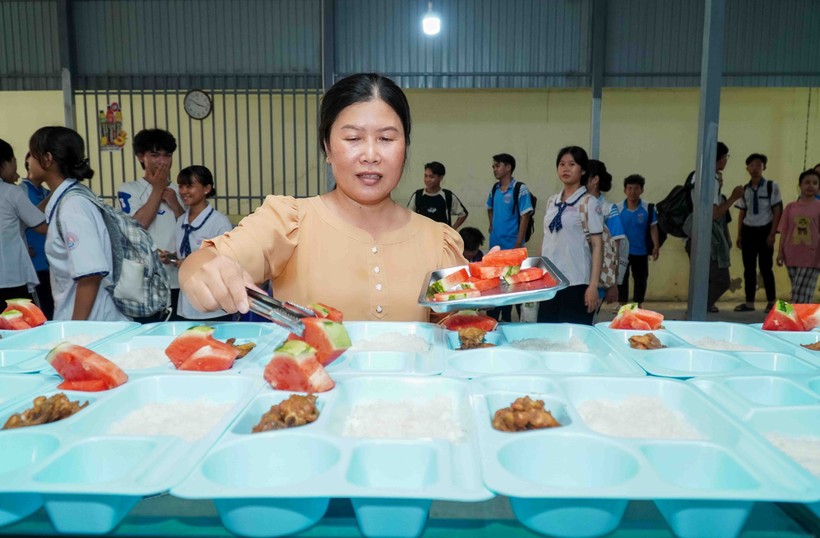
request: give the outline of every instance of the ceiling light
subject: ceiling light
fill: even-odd
[[[422,21],[422,28],[424,33],[428,35],[437,35],[441,29],[441,19],[433,10],[432,1],[428,3],[428,10]]]

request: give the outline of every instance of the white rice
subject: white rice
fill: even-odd
[[[350,349],[352,351],[386,351],[427,353],[430,348],[430,344],[424,337],[393,332],[385,332],[370,339],[355,341]]]
[[[107,433],[111,435],[126,436],[172,436],[179,437],[188,441],[196,441],[208,434],[232,407],[234,403],[217,403],[204,399],[193,401],[174,401],[162,403],[149,403],[132,412],[118,422],[112,424]]]
[[[691,344],[708,349],[722,351],[763,351],[762,348],[735,343],[720,339],[716,339],[709,337],[705,337],[697,340],[690,341]]]
[[[546,338],[532,338],[517,340],[510,343],[511,346],[519,349],[535,351],[550,351],[589,352],[589,348],[582,338],[578,337],[571,337],[568,341],[554,340]]]
[[[666,439],[701,439],[702,437],[681,413],[669,409],[659,397],[631,396],[618,403],[605,399],[585,401],[578,407],[578,411],[587,426],[596,432],[611,436]]]
[[[110,358],[111,361],[124,370],[134,370],[152,368],[160,366],[166,366],[170,364],[170,361],[163,350],[155,347],[146,347],[142,348],[136,348],[124,353]]]
[[[464,427],[460,423],[457,412],[451,400],[442,396],[437,396],[424,402],[410,401],[391,402],[380,400],[355,405],[345,422],[342,435],[347,437],[393,439],[445,439],[453,443],[462,441],[466,434]]]
[[[785,453],[799,464],[805,468],[815,476],[820,478],[820,437],[816,436],[787,436],[775,433],[768,433],[764,435],[773,445]]]
[[[80,346],[86,346],[102,338],[102,335],[78,334],[77,335],[69,336],[44,344],[35,345],[30,347],[32,349],[50,350],[62,343],[68,343]]]

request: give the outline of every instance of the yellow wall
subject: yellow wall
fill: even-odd
[[[558,148],[572,144],[588,147],[591,110],[589,90],[542,90],[520,91],[478,90],[409,90],[408,95],[413,113],[413,135],[405,176],[393,197],[405,204],[414,190],[422,186],[423,164],[435,159],[444,163],[448,171],[444,185],[456,192],[471,212],[466,224],[486,231],[487,219],[484,204],[492,182],[491,155],[502,152],[512,153],[519,163],[514,176],[524,181],[539,198],[535,235],[529,247],[532,254],[539,252],[546,197],[559,189],[553,164]],[[646,200],[658,201],[695,166],[699,99],[697,89],[644,90],[610,89],[603,93],[601,155],[615,179],[610,200],[622,200],[622,179],[633,172],[647,177]],[[802,169],[820,160],[820,89],[790,88],[747,89],[726,87],[721,94],[720,139],[729,144],[731,157],[724,175],[727,187],[746,181],[744,158],[753,151],[768,154],[770,162],[766,176],[779,181],[787,202],[797,196],[796,179]],[[9,141],[22,156],[31,133],[41,125],[63,123],[61,92],[0,92],[0,138]],[[230,182],[231,192],[258,194],[260,187],[236,179],[258,165],[257,145],[253,137],[258,127],[254,109],[263,110],[263,131],[267,129],[269,101],[251,96],[251,141],[246,140],[244,125],[240,125],[240,140],[235,140],[232,117],[226,134],[222,132],[221,116],[216,128],[218,143],[239,146],[239,153],[231,152],[224,174],[218,174],[218,188],[226,192],[220,181]],[[659,261],[650,265],[649,297],[655,299],[685,299],[689,266],[680,240],[671,237],[662,249]],[[130,162],[122,169],[103,162],[99,177],[104,190],[132,172]],[[742,264],[738,250],[733,248],[732,275],[738,287],[733,296],[741,299]],[[779,296],[786,297],[790,286],[784,269],[777,269]],[[300,130],[287,147],[295,142],[303,162],[305,133]],[[175,132],[182,143],[188,143],[187,129]],[[217,101],[216,108],[233,109],[233,103]],[[315,152],[314,137],[310,132],[308,154]],[[184,154],[178,155],[176,166],[187,165]],[[78,113],[84,113],[83,98],[78,96]],[[315,116],[310,112],[306,125],[315,125]],[[87,113],[93,114],[98,105],[91,102]],[[312,183],[321,171],[311,169]],[[180,128],[173,120],[168,127],[173,131]],[[199,147],[197,131],[190,139]],[[276,182],[288,176],[277,171]],[[244,204],[227,211],[247,210]],[[268,166],[269,156],[263,154],[263,166]],[[125,160],[134,158],[127,147]],[[96,145],[90,140],[93,161]],[[240,164],[240,174],[235,174],[237,160]],[[734,237],[737,224],[730,224]],[[205,158],[213,157],[206,147]]]

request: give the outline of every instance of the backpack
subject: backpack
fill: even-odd
[[[694,172],[689,174],[683,185],[678,185],[674,187],[664,199],[657,203],[656,207],[659,232],[681,238],[687,238],[688,236],[684,230],[684,223],[693,210],[692,196]]]
[[[452,191],[446,189],[441,189],[444,193],[445,197],[446,209],[446,222],[448,225],[452,225],[451,214],[451,210],[453,195]],[[419,189],[414,192],[415,200],[415,204],[417,212],[419,208],[419,202],[422,198],[423,192],[424,189]],[[465,213],[469,214],[468,213],[465,207]]]
[[[534,232],[534,219],[537,202],[537,197],[530,192],[531,203],[533,208],[533,214],[532,214],[525,232],[524,240],[525,242],[529,241]],[[517,181],[514,187],[513,198],[513,213],[518,215],[519,226],[521,218],[518,207],[518,200],[521,187],[525,183]],[[499,183],[497,182],[492,186],[491,198],[495,199],[494,196],[499,187]]]
[[[649,202],[648,207],[648,226],[647,226],[645,242],[648,254],[651,254],[654,249],[654,244],[650,232],[653,218],[656,213],[655,204]],[[660,227],[659,222],[656,228],[657,228],[659,241],[658,248],[662,247],[668,236],[667,232]]]
[[[602,238],[603,250],[603,260],[600,278],[597,284],[597,288],[608,289],[618,283],[618,272],[620,255],[615,242],[606,224],[603,224]],[[590,236],[588,225],[588,213],[587,206],[591,195],[585,195],[579,206],[579,210],[581,214],[581,222],[584,233],[589,242]]]
[[[113,283],[106,287],[119,311],[128,317],[147,317],[161,311],[169,306],[170,298],[170,287],[168,278],[152,238],[132,217],[102,202],[93,192],[83,185],[75,184],[65,191],[66,196],[80,196],[90,201],[99,209],[111,240],[113,273],[112,278]],[[63,237],[59,216],[59,210],[62,200],[58,200],[55,210],[57,214],[57,230],[59,237]]]

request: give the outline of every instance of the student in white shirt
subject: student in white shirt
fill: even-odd
[[[21,222],[24,228],[31,228],[43,235],[47,230],[44,214],[31,203],[25,194],[14,183],[19,177],[17,170],[17,161],[10,144],[0,139],[0,312],[5,306],[5,300],[16,298],[32,298],[27,287],[37,285],[39,281],[21,231]]]
[[[145,172],[144,177],[121,185],[118,190],[118,199],[123,212],[132,216],[142,227],[148,231],[161,254],[175,251],[176,233],[176,220],[185,212],[176,185],[170,182],[170,170],[177,145],[174,136],[167,131],[159,129],[145,129],[135,135],[133,146],[135,155]],[[178,269],[173,263],[165,265],[171,289],[171,306],[176,304],[179,292]],[[134,319],[143,323],[161,321],[165,314],[161,312],[153,316]]]
[[[51,271],[51,282],[55,305],[54,320],[84,320],[107,321],[129,320],[116,307],[111,296],[105,288],[112,283],[113,268],[111,241],[99,209],[84,197],[71,195],[71,189],[88,189],[79,182],[93,177],[94,173],[84,155],[84,142],[78,133],[65,127],[54,126],[39,128],[30,139],[29,176],[36,181],[44,181],[53,194],[46,207],[46,218],[49,224],[45,248]]]
[[[202,241],[216,237],[230,231],[233,227],[227,217],[209,204],[207,199],[215,195],[213,176],[209,169],[203,166],[190,166],[180,171],[177,180],[178,189],[186,209],[176,222],[176,238],[177,266],[189,255],[200,248]],[[223,310],[202,312],[194,308],[182,291],[177,304],[176,319],[191,320],[230,321],[234,317]]]

